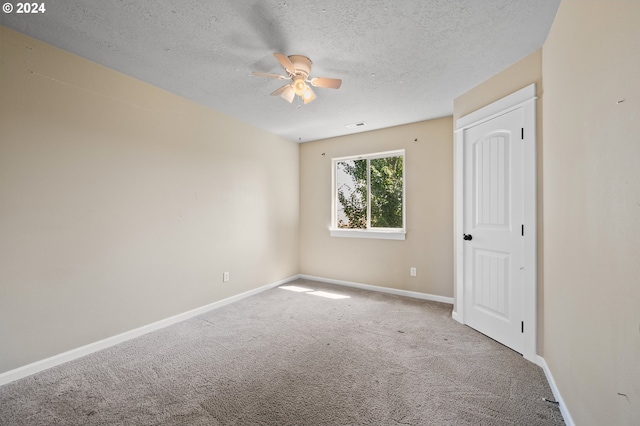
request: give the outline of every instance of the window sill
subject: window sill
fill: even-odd
[[[330,229],[330,236],[333,237],[364,238],[375,239],[400,240],[405,240],[406,235],[405,231],[391,231],[369,230],[343,229]]]

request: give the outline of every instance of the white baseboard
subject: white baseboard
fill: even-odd
[[[98,341],[83,346],[0,374],[0,386],[67,362],[140,336],[148,333],[191,318],[270,289],[298,279],[300,275],[295,275],[277,282],[265,285],[252,290],[235,295],[224,299],[174,316]]]
[[[423,293],[378,286],[339,280],[325,278],[302,274],[298,276],[300,278],[310,280],[351,287],[373,291],[387,293],[402,296],[439,302],[453,305],[453,298]]]
[[[541,367],[543,370],[550,386],[555,399],[559,404],[559,408],[567,426],[576,426],[563,399],[556,384],[554,379],[548,366],[544,358],[538,355],[536,364]]]
[[[452,311],[452,319],[453,319],[458,322],[462,324],[463,323],[460,319],[460,317],[457,312],[458,311]]]

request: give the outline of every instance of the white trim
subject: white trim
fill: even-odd
[[[455,299],[454,308],[454,312],[456,315],[452,318],[465,325],[464,318],[463,296],[464,288],[464,279],[462,271],[463,267],[463,245],[459,237],[463,235],[464,223],[463,207],[464,205],[464,178],[463,174],[464,162],[463,151],[464,133],[460,132],[455,134],[454,157],[454,283],[455,287],[454,292]]]
[[[524,126],[524,187],[524,258],[525,256],[523,291],[523,320],[525,325],[523,351],[524,358],[532,362],[536,362],[537,352],[536,346],[537,342],[537,237],[536,148],[537,141],[536,128],[536,87],[534,83],[520,90],[457,120],[455,133],[454,186],[455,229],[454,242],[455,315],[453,319],[465,324],[464,309],[463,247],[461,243],[464,225],[463,196],[464,169],[463,164],[463,147],[465,130],[517,109],[523,108]]]
[[[70,361],[143,335],[191,318],[270,289],[295,280],[299,278],[299,274],[282,280],[253,289],[174,316],[86,345],[65,352],[15,369],[0,374],[0,386],[20,379]]]
[[[453,305],[454,300],[450,297],[441,296],[418,292],[397,289],[385,287],[340,280],[326,278],[302,274],[298,278],[321,282],[323,282],[350,287],[379,292],[402,296],[438,302]]]
[[[552,374],[544,358],[540,356],[537,356],[536,364],[542,368],[544,372],[553,394],[555,399],[558,403],[562,415],[567,426],[576,426],[565,403],[556,384]]]
[[[526,102],[522,107],[524,111],[523,117],[524,121],[524,191],[523,198],[524,206],[523,210],[524,234],[524,273],[523,304],[524,308],[523,317],[525,325],[523,356],[530,361],[536,362],[537,352],[537,221],[537,146],[535,84],[531,84],[534,97],[531,102]]]
[[[404,231],[381,231],[369,229],[330,229],[330,236],[335,237],[363,238],[376,239],[402,240],[406,240],[406,235]]]
[[[473,127],[477,125],[490,120],[496,117],[507,113],[537,99],[536,94],[536,89],[535,82],[493,103],[460,118],[456,122],[456,132]]]
[[[368,159],[372,159],[385,158],[395,156],[405,155],[405,149],[398,149],[396,150],[392,150],[388,151],[378,152],[367,154],[359,154],[347,156],[339,157],[332,158],[332,161],[336,162],[340,161],[349,160]]]

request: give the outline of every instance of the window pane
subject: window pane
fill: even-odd
[[[403,156],[395,156],[391,157],[374,159],[370,160],[371,209],[371,228],[403,228]]]
[[[341,161],[336,163],[336,182],[337,204],[337,228],[366,229],[367,199],[366,160],[361,160],[349,160]]]

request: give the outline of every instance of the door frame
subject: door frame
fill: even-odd
[[[537,190],[536,186],[537,172],[536,145],[537,141],[536,128],[536,85],[533,83],[493,103],[456,120],[454,154],[454,308],[452,314],[453,319],[466,325],[464,311],[464,263],[463,250],[464,214],[463,210],[464,202],[464,161],[463,151],[465,130],[517,109],[523,109],[524,123],[524,201],[524,250],[523,307],[524,331],[523,354],[524,358],[535,363],[537,359],[537,212]]]

